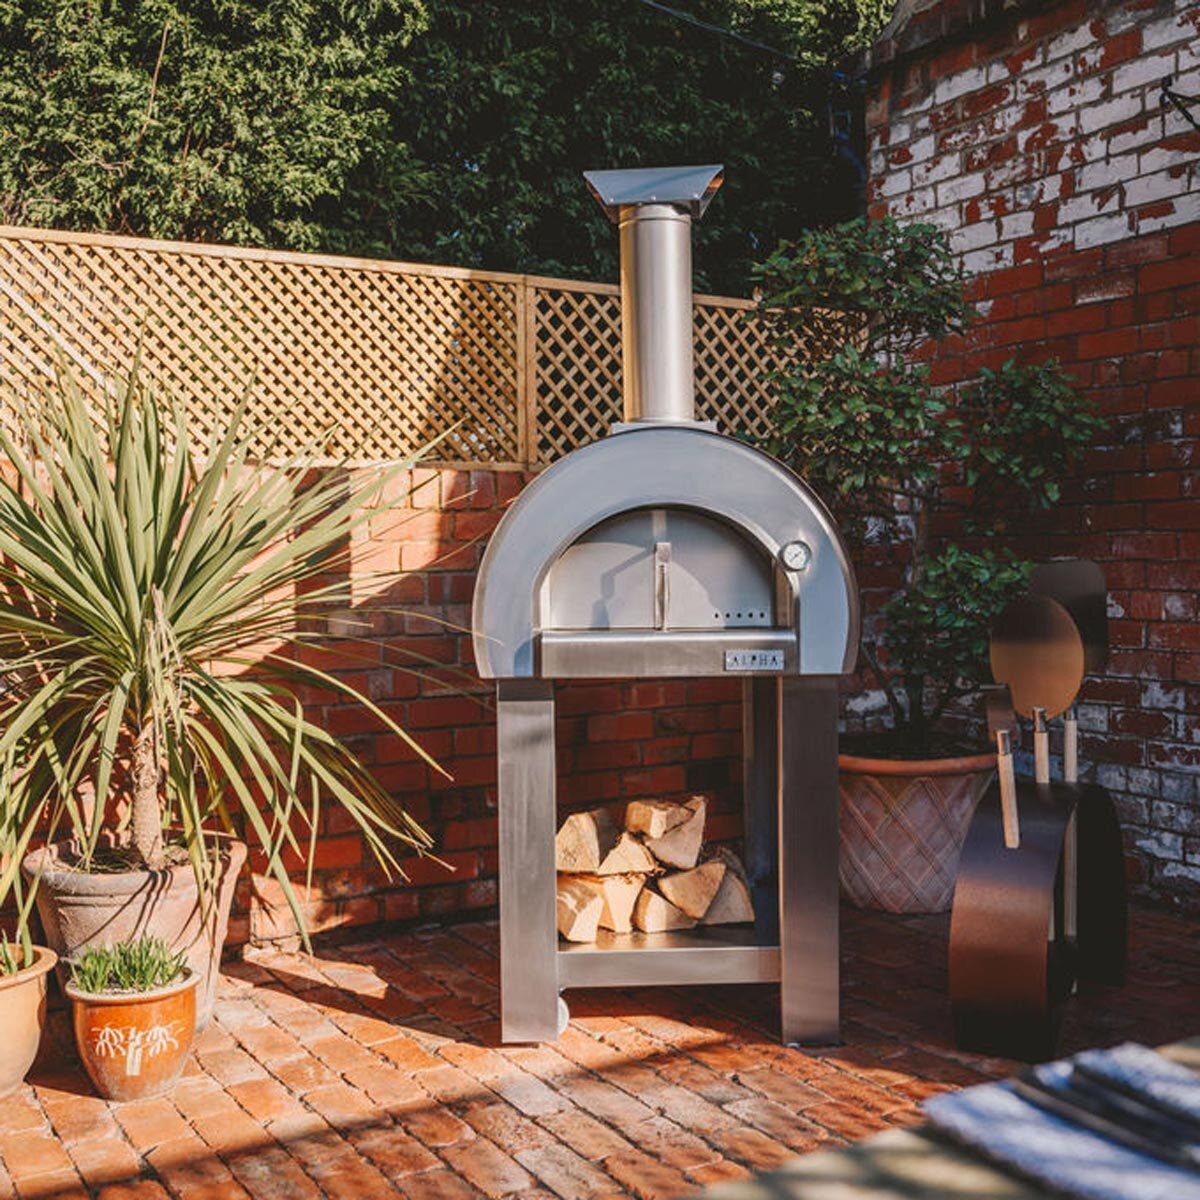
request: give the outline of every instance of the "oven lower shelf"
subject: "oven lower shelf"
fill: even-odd
[[[761,943],[752,927],[708,927],[658,934],[602,932],[596,943],[559,943],[558,974],[560,987],[634,986],[776,982],[780,980],[780,954],[778,945]]]

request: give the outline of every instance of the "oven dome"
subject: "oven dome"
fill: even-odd
[[[852,668],[858,645],[858,597],[849,561],[833,521],[819,500],[796,475],[762,451],[695,425],[634,426],[578,450],[547,469],[519,495],[492,536],[481,564],[473,608],[474,648],[478,669],[484,678],[537,677],[539,639],[560,630],[653,630],[668,638],[686,630],[703,632],[744,628],[758,635],[785,631],[791,640],[790,669],[801,674],[838,675]],[[646,555],[662,542],[670,546],[670,595],[663,624],[656,620],[655,574]],[[803,571],[778,570],[780,550],[800,540],[811,552]]]

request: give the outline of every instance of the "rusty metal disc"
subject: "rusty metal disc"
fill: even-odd
[[[1013,601],[993,623],[990,645],[991,670],[995,681],[1009,685],[1015,710],[1024,717],[1031,717],[1035,708],[1044,709],[1049,719],[1061,714],[1075,701],[1084,677],[1084,645],[1079,629],[1068,610],[1056,600],[1044,595],[1027,594]]]
[[[1075,621],[1083,640],[1086,672],[1093,675],[1102,673],[1107,663],[1109,645],[1107,607],[1107,584],[1103,570],[1098,564],[1085,560],[1061,560],[1035,565],[1030,578],[1030,592],[1053,598],[1065,607]]]

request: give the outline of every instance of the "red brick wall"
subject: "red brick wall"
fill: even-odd
[[[434,837],[438,854],[452,870],[427,860],[408,863],[411,884],[385,878],[340,809],[329,807],[317,851],[313,891],[304,908],[312,932],[385,919],[414,919],[488,908],[496,903],[497,844],[495,734],[490,688],[476,678],[468,629],[475,573],[486,539],[527,478],[515,472],[417,470],[394,488],[400,503],[374,517],[353,547],[350,567],[356,602],[341,628],[352,637],[330,640],[318,661],[370,695],[454,776],[446,780],[359,707],[313,691],[305,698],[314,717],[346,740]],[[740,695],[736,682],[697,680],[577,684],[558,688],[559,799],[562,810],[704,791],[714,801],[707,834],[714,839],[736,836],[741,826],[733,810],[740,797]],[[258,874],[242,885],[230,942],[294,934],[292,917],[275,882]],[[294,879],[302,885],[304,868],[297,862]]]
[[[1018,548],[1034,557],[1085,556],[1100,561],[1108,577],[1113,654],[1106,676],[1087,683],[1082,705],[1083,751],[1098,780],[1117,793],[1126,828],[1132,878],[1143,893],[1196,907],[1200,900],[1200,396],[1200,136],[1178,113],[1158,106],[1159,83],[1168,74],[1185,95],[1200,95],[1200,5],[1162,0],[1012,4],[931,4],[877,47],[868,86],[869,213],[933,222],[947,230],[973,281],[983,321],[968,337],[945,346],[934,366],[937,380],[953,382],[1010,358],[1060,358],[1109,420],[1109,431],[1066,484],[1064,505],[1018,540]]]

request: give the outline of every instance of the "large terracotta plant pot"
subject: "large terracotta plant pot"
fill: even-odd
[[[200,977],[189,970],[181,981],[144,993],[89,994],[68,983],[65,989],[73,1008],[73,1026],[78,1052],[90,1079],[103,1098],[118,1101],[146,1099],[171,1091],[183,1070],[196,1030],[196,995]]]
[[[858,907],[901,913],[944,912],[951,906],[959,859],[972,814],[995,771],[995,756],[984,754],[964,757],[909,761],[839,755],[840,825],[840,876],[843,894]]]
[[[34,960],[13,975],[0,976],[0,1028],[3,1032],[0,1042],[0,1096],[8,1095],[22,1083],[36,1057],[45,1020],[48,972],[56,965],[57,957],[53,950],[34,946]]]
[[[163,939],[173,952],[185,952],[189,966],[197,978],[196,1027],[203,1030],[211,1017],[219,968],[237,876],[246,858],[246,845],[226,835],[216,835],[221,861],[215,911],[205,924],[193,868],[187,863],[156,871],[124,871],[91,874],[77,869],[78,845],[72,841],[54,843],[27,856],[23,866],[27,878],[40,877],[35,900],[47,941],[63,960],[74,960],[85,949],[135,940],[147,933]],[[60,982],[66,984],[65,972],[60,966]]]

